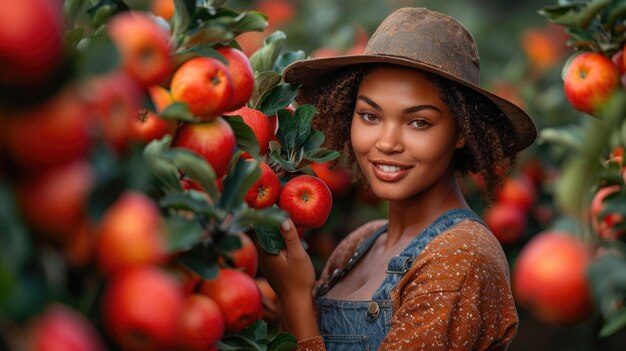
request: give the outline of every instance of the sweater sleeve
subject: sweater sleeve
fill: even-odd
[[[478,223],[466,221],[457,228],[442,234],[429,244],[392,292],[393,314],[390,330],[378,350],[506,350],[515,335],[518,321],[514,303],[509,287],[508,266],[500,245],[487,230]]]

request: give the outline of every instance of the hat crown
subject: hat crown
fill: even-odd
[[[450,16],[423,8],[401,8],[389,15],[379,26],[368,42],[364,52],[368,55],[375,55],[396,56],[421,63],[473,84],[479,85],[480,75],[479,55],[474,38],[462,24]]]

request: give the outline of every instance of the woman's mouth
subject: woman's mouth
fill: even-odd
[[[373,163],[374,169],[374,175],[380,180],[384,181],[391,182],[399,180],[405,176],[408,172],[411,167],[396,165],[385,164],[377,163]]]

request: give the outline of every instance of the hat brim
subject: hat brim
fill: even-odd
[[[283,72],[284,82],[306,85],[316,85],[324,81],[324,77],[329,76],[348,66],[367,63],[387,63],[424,70],[446,78],[469,88],[484,96],[493,102],[509,120],[514,130],[515,139],[513,147],[514,151],[518,152],[530,146],[537,137],[537,130],[534,123],[527,113],[515,104],[472,83],[459,78],[428,64],[418,62],[401,57],[385,55],[365,55],[358,55],[340,56],[308,59],[297,61],[287,66]]]

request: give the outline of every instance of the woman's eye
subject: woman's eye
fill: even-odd
[[[430,126],[430,124],[428,121],[421,119],[417,119],[419,120],[414,120],[409,123],[410,126],[416,128],[424,128]]]
[[[377,121],[377,117],[375,115],[365,112],[360,112],[358,113],[364,121],[369,122],[373,122]]]

